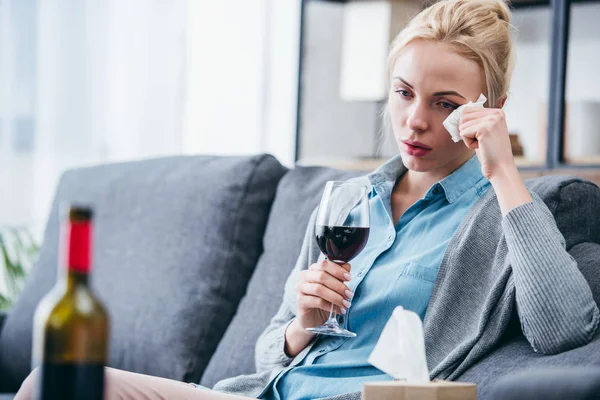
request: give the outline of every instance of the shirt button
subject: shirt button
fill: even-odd
[[[364,274],[362,273],[364,272],[360,271],[357,276],[360,277]]]
[[[320,349],[319,352],[321,354],[325,353],[325,349]]]
[[[437,186],[435,189],[434,187],[433,194],[438,194],[439,193],[439,189]]]

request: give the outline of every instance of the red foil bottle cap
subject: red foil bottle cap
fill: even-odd
[[[66,236],[68,248],[67,255],[67,266],[69,271],[85,273],[89,273],[91,265],[91,248],[92,236],[91,221],[72,220],[67,222],[66,231]]]

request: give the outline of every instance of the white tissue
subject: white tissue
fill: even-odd
[[[399,306],[394,309],[391,317],[386,324],[378,341],[369,357],[368,362],[382,371],[390,375],[395,379],[418,383],[426,383],[430,381],[426,358],[422,323],[418,315],[411,311],[405,310]]]
[[[450,134],[454,142],[458,142],[462,139],[459,133],[458,126],[463,111],[465,107],[477,107],[482,108],[487,99],[482,93],[478,99],[475,103],[469,102],[461,106],[456,109],[443,121],[443,125]]]

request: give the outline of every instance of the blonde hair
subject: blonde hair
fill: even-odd
[[[510,33],[510,25],[511,13],[509,8],[503,0],[443,0],[427,8],[414,17],[409,23],[397,36],[392,43],[387,62],[387,79],[389,80],[399,53],[408,43],[418,39],[427,40],[449,44],[454,47],[459,54],[470,60],[477,62],[482,68],[484,73],[486,86],[484,94],[487,98],[486,106],[495,107],[497,102],[503,95],[507,94],[514,65],[514,58]]]

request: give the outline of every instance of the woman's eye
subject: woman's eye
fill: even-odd
[[[403,97],[407,97],[411,95],[410,94],[408,91],[400,89],[396,89],[395,92],[399,94]]]
[[[446,109],[456,109],[457,107],[453,104],[446,102],[440,102],[441,106]]]

